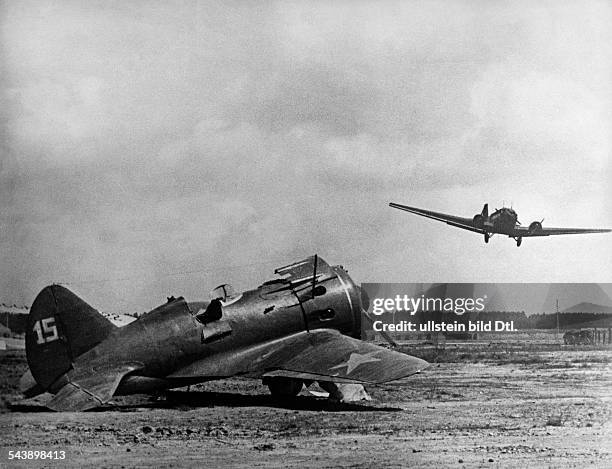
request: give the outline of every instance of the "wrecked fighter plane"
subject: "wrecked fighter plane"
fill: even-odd
[[[123,327],[117,327],[65,287],[58,285],[46,286],[37,296],[29,313],[26,337],[26,354],[31,373],[37,384],[29,390],[30,396],[47,391],[55,396],[45,405],[54,411],[79,411],[95,408],[107,403],[116,395],[152,392],[235,376],[243,376],[262,379],[274,396],[296,396],[305,384],[317,382],[325,389],[345,383],[372,384],[398,380],[423,370],[429,364],[420,359],[359,340],[362,315],[367,319],[367,297],[341,266],[331,266],[315,255],[302,261],[276,269],[277,278],[264,283],[256,289],[235,294],[228,284],[214,289],[210,301],[187,303],[184,298],[169,298],[167,302]]]

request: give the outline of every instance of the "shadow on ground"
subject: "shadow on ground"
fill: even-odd
[[[376,406],[370,403],[342,403],[325,398],[309,396],[299,396],[288,398],[280,398],[265,394],[255,395],[224,392],[196,391],[172,391],[165,393],[165,398],[155,399],[150,396],[140,395],[115,398],[112,403],[91,411],[94,412],[103,412],[111,410],[128,412],[143,408],[154,409],[178,409],[208,407],[264,407],[294,410],[336,412],[397,412],[402,410],[401,408]],[[28,400],[11,403],[9,407],[12,412],[32,413],[50,411],[45,407],[44,402]]]
[[[172,408],[178,406],[201,407],[214,407],[218,406],[237,407],[265,407],[280,408],[292,410],[303,410],[340,412],[345,411],[384,412],[400,411],[403,409],[390,407],[378,407],[372,404],[360,403],[343,403],[324,398],[309,396],[299,396],[288,398],[280,398],[267,394],[251,395],[223,392],[195,392],[173,391],[166,394],[166,400],[155,402],[154,406],[168,407]]]

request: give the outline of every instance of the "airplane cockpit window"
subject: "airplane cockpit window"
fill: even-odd
[[[216,321],[222,318],[222,303],[220,298],[215,298],[210,302],[205,310],[195,316],[197,320],[201,323],[206,324]]]

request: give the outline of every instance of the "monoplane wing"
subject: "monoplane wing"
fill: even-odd
[[[302,332],[240,350],[236,350],[195,362],[167,377],[171,378],[226,377],[236,375],[247,375],[253,377],[286,377],[322,381],[374,384],[397,380],[419,372],[429,365],[426,361],[372,344],[345,336],[334,330],[328,329],[320,329],[309,332]]]
[[[596,229],[574,228],[549,228],[545,227],[533,229],[527,226],[517,226],[514,230],[514,237],[530,237],[543,236],[560,235],[577,234],[600,233],[610,232],[610,229]]]
[[[67,382],[59,391],[46,405],[50,410],[61,411],[81,411],[97,407],[110,401],[121,381],[125,375],[140,368],[141,364],[133,363],[122,363],[94,369],[74,369],[67,373]]]
[[[473,219],[446,214],[417,208],[393,203],[389,203],[390,207],[402,210],[436,220],[444,222],[449,225],[478,233],[484,233],[484,230],[474,226]]]

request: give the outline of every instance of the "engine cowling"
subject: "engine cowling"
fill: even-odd
[[[473,226],[477,228],[483,228],[484,226],[484,218],[482,214],[476,214],[473,218]]]
[[[541,222],[537,221],[533,221],[529,226],[529,231],[530,233],[534,233],[539,231],[542,229],[542,225]]]

